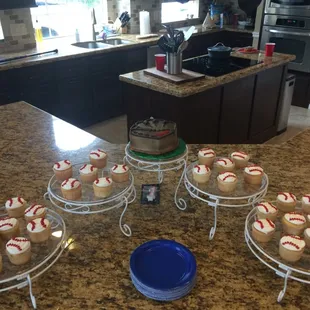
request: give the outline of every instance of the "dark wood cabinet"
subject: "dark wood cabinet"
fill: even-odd
[[[295,85],[294,90],[292,102],[292,105],[301,107],[306,108],[308,109],[310,101],[310,74],[306,73],[299,72],[293,71],[289,71],[290,73],[295,75],[296,77]]]
[[[231,31],[227,31],[222,33],[222,41],[225,45],[233,48],[235,47],[239,47],[252,46],[253,40],[252,33],[236,32]]]
[[[250,124],[251,109],[252,105],[253,97],[255,76],[249,76],[251,77],[244,78],[228,84],[223,87],[223,95],[220,122],[219,139],[219,143],[230,143],[232,140],[235,143],[246,143],[248,140],[248,131]]]
[[[34,0],[0,0],[0,10],[14,9],[19,8],[23,8],[36,7],[36,1]]]

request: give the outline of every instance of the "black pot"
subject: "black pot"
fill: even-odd
[[[208,49],[208,54],[210,58],[219,59],[228,59],[230,56],[232,49],[231,47],[228,47],[223,44],[223,43],[220,42],[215,45],[216,46],[210,47]]]

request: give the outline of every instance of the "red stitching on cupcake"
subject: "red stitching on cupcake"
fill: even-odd
[[[106,181],[109,183],[111,183],[110,178],[108,177],[106,177]]]
[[[40,222],[43,227],[46,228],[47,228],[47,225],[45,224],[45,220],[43,217]]]
[[[263,222],[259,220],[255,221],[260,224],[261,229],[265,228],[264,227]]]
[[[59,162],[56,162],[55,164],[57,167],[58,170],[61,166]]]
[[[87,165],[88,164],[84,164],[80,169],[81,170],[83,170]]]
[[[11,198],[7,201],[9,201],[9,206],[11,207],[13,203],[13,199]]]
[[[0,227],[0,228],[6,226],[14,227],[13,226],[13,224],[11,223],[3,223],[5,224],[1,224]]]
[[[193,168],[196,168],[198,173],[199,173],[201,169],[199,165],[197,165]]]
[[[236,176],[232,174],[229,174],[223,178],[223,182],[224,181],[228,178],[231,177],[236,178]]]
[[[114,172],[118,167],[118,165],[114,165],[112,169]]]
[[[31,227],[32,232],[35,228],[36,226],[36,224],[34,221],[30,221]]]
[[[94,155],[96,155],[97,157],[101,157],[99,156],[101,155],[96,152],[92,152],[89,154]]]
[[[286,241],[281,244],[284,245],[288,244],[293,246],[297,249],[299,250],[300,248],[298,245],[290,241]]]
[[[17,199],[20,204],[23,204],[24,203],[21,198],[22,197],[18,197]]]
[[[75,179],[75,181],[74,179],[71,183],[71,188],[73,188],[75,183],[75,182],[79,182],[79,181]]]
[[[271,221],[272,220],[266,219],[269,224],[272,228],[275,228],[275,224]]]
[[[7,247],[14,247],[18,249],[20,251],[22,251],[22,249],[19,245],[11,243],[9,243],[8,242]]]
[[[285,200],[288,200],[288,196],[285,194],[287,193],[281,192],[278,194],[279,196],[282,195],[285,197]]]
[[[66,165],[71,165],[70,161],[66,160],[64,160],[64,163],[68,164]]]
[[[310,203],[310,195],[305,195],[302,197],[308,198],[308,202]]]
[[[92,164],[90,168],[91,172],[93,172],[95,168]]]

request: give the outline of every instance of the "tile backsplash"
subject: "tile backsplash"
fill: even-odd
[[[0,10],[0,19],[2,27],[4,37],[4,41],[0,41],[0,51],[6,52],[17,51],[26,49],[30,49],[36,47],[36,43],[34,33],[33,25],[30,10],[29,8],[24,8],[22,9]]]

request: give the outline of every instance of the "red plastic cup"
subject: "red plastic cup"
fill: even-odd
[[[234,14],[233,17],[233,26],[237,26],[238,25],[239,15],[240,14]]]
[[[265,56],[268,57],[272,57],[273,55],[273,54],[275,47],[276,44],[274,43],[266,43],[265,48]]]
[[[164,68],[166,59],[166,55],[164,54],[157,54],[155,55],[156,69],[160,71],[164,71]]]

